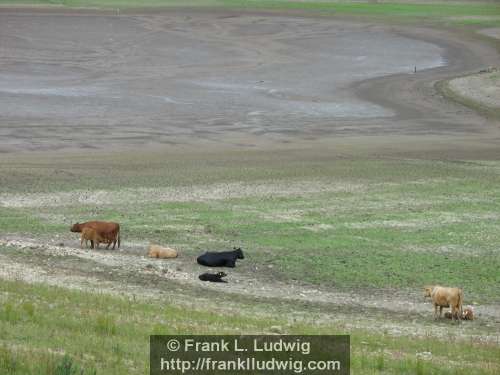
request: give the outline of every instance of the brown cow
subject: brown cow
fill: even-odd
[[[89,246],[88,245],[88,241],[90,240],[92,250],[94,247],[99,248],[99,243],[107,243],[107,242],[103,237],[99,235],[95,229],[88,227],[86,227],[82,229],[81,234],[81,248],[83,248],[83,243],[85,240],[85,247]]]
[[[148,249],[148,256],[152,258],[176,258],[178,255],[177,251],[174,249],[151,244]]]
[[[459,320],[463,313],[462,309],[463,297],[463,293],[461,289],[457,288],[451,288],[439,286],[425,286],[424,289],[424,297],[431,297],[435,310],[434,315],[437,320],[437,312],[439,306],[439,318],[441,318],[442,314],[443,307],[451,307],[451,311],[452,319],[456,319]]]
[[[114,222],[94,221],[90,221],[83,223],[77,223],[71,226],[70,231],[73,232],[82,232],[83,228],[89,227],[94,229],[97,233],[100,236],[104,239],[103,243],[104,242],[108,243],[106,249],[108,249],[112,242],[113,244],[112,249],[115,249],[115,245],[118,244],[118,248],[120,248],[120,228],[119,224]]]

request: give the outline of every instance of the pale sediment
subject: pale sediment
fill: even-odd
[[[492,110],[500,110],[500,71],[496,68],[489,68],[483,70],[478,73],[454,79],[448,82],[448,89],[451,90],[452,94],[464,99],[474,105]]]

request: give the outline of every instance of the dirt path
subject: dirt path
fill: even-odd
[[[309,314],[327,320],[336,319],[347,327],[356,328],[385,329],[397,334],[422,334],[427,331],[432,308],[419,292],[399,291],[382,291],[378,294],[357,292],[348,293],[296,283],[284,283],[276,281],[262,281],[237,269],[231,270],[227,284],[213,284],[199,281],[197,276],[208,269],[197,265],[194,259],[182,257],[174,260],[160,261],[119,251],[81,249],[53,243],[41,243],[33,239],[12,236],[0,238],[0,245],[16,249],[17,255],[23,257],[18,259],[10,253],[0,253],[0,278],[21,280],[32,283],[42,283],[69,288],[138,296],[140,298],[163,298],[178,303],[184,293],[178,286],[188,287],[197,300],[188,299],[192,305],[211,304],[207,291],[226,299],[229,295],[268,301],[292,303],[298,307],[291,315]],[[463,325],[462,334],[489,341],[497,341],[500,328],[500,306],[475,306],[480,323],[474,327]],[[440,325],[433,334],[445,336],[449,327]],[[479,334],[476,330],[489,329],[491,335]],[[160,281],[170,288],[154,287]],[[140,251],[140,243],[137,248],[128,251]],[[149,287],[144,288],[142,281]]]

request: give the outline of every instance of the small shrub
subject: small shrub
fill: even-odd
[[[100,316],[97,318],[96,325],[96,331],[107,335],[115,335],[117,331],[117,328],[115,322],[113,318],[108,316]]]
[[[424,370],[424,365],[422,361],[423,360],[417,359],[416,363],[415,370],[416,375],[424,375],[425,371]]]
[[[114,354],[118,356],[122,356],[125,352],[124,351],[119,343],[114,343],[112,346],[112,350]]]
[[[70,356],[66,355],[56,364],[53,375],[96,375],[97,373],[96,369],[90,369],[87,371],[76,364]]]
[[[32,320],[35,316],[35,307],[32,303],[28,302],[26,302],[22,304],[22,308],[27,316]]]
[[[19,314],[12,303],[5,303],[1,309],[0,307],[0,319],[9,322],[15,322],[20,320]]]
[[[380,371],[381,370],[383,370],[385,366],[384,359],[384,354],[381,352],[378,356],[376,362],[376,369]]]
[[[204,224],[204,232],[207,234],[211,234],[215,232],[215,228],[214,226],[210,224],[206,224],[205,226]]]
[[[11,374],[15,373],[18,366],[17,361],[12,352],[5,347],[0,347],[0,373],[5,374]]]
[[[54,375],[71,375],[75,374],[77,370],[75,366],[73,364],[73,360],[68,356],[66,354],[56,366],[54,373]]]

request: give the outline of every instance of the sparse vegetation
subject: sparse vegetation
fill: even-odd
[[[94,0],[1,0],[1,3],[10,4],[41,4],[71,6],[97,6],[105,8],[128,7],[140,7],[197,6],[216,6],[240,8],[260,9],[264,8],[271,9],[287,9],[310,10],[326,12],[336,12],[357,14],[380,15],[404,17],[444,17],[463,16],[471,18],[475,16],[490,16],[498,15],[498,6],[493,2],[485,1],[437,2],[401,1],[395,0],[391,2],[355,1],[343,0],[321,1],[266,0],[190,0],[186,1],[176,0],[150,0],[144,1],[139,4],[133,0],[106,0],[102,1]]]
[[[500,89],[498,86],[498,78],[500,74],[494,71],[487,73],[473,74],[438,83],[437,88],[445,95],[475,110],[493,118],[500,118]]]
[[[492,2],[475,2],[471,1],[455,2],[430,2],[426,3],[396,0],[389,2],[357,1],[304,1],[282,0],[189,0],[185,1],[175,0],[151,0],[141,1],[139,5],[136,0],[1,0],[0,4],[22,4],[55,5],[70,7],[96,7],[112,9],[120,8],[149,7],[213,7],[235,9],[297,10],[314,12],[323,15],[349,15],[361,17],[366,16],[375,17],[396,22],[400,21],[407,22],[419,22],[423,20],[431,22],[440,22],[444,21],[451,25],[500,26],[500,6]]]
[[[274,265],[262,277],[271,274],[282,281],[299,274],[308,282],[349,290],[353,288],[404,288],[417,289],[427,283],[450,283],[466,287],[467,300],[497,302],[500,276],[496,271],[500,266],[495,244],[500,243],[500,200],[500,167],[495,163],[489,162],[377,161],[337,161],[317,163],[312,171],[306,161],[303,170],[292,161],[288,170],[281,169],[281,178],[267,179],[258,168],[247,167],[262,176],[259,181],[242,183],[240,190],[248,192],[244,198],[232,198],[230,194],[239,194],[238,189],[223,188],[240,179],[239,173],[230,166],[225,177],[217,166],[220,180],[214,182],[210,167],[204,166],[200,175],[192,174],[199,185],[205,173],[211,183],[196,189],[204,192],[199,201],[183,201],[191,195],[192,186],[184,186],[175,177],[181,174],[167,163],[160,169],[143,201],[133,191],[129,192],[111,176],[95,174],[82,194],[95,188],[94,183],[112,187],[110,193],[117,202],[123,201],[129,204],[113,203],[106,198],[101,202],[83,203],[80,198],[77,204],[64,201],[63,205],[45,206],[44,200],[29,207],[2,208],[3,233],[67,234],[70,223],[100,217],[122,223],[125,241],[150,241],[182,247],[183,252],[193,256],[203,249],[229,248],[235,243],[247,250],[256,266]],[[308,177],[308,183],[303,186],[317,192],[303,193],[293,185],[302,186],[302,175]],[[150,180],[139,177],[129,179],[131,186]],[[218,187],[215,199],[211,197],[212,183]],[[11,194],[0,196],[7,204]],[[227,196],[219,195],[220,188],[228,191]],[[283,195],[284,185],[291,192]],[[48,192],[48,198],[58,195]],[[185,163],[181,169],[190,170]],[[252,178],[248,173],[243,180]]]
[[[495,244],[499,242],[498,192],[500,165],[496,162],[442,162],[419,160],[323,160],[289,157],[286,169],[279,162],[260,169],[258,157],[250,162],[247,154],[243,171],[236,157],[228,166],[200,164],[195,160],[178,166],[165,161],[151,180],[142,176],[127,176],[130,187],[138,189],[141,182],[153,190],[174,189],[189,195],[192,184],[201,185],[206,177],[208,192],[211,184],[229,184],[239,180],[249,186],[268,186],[257,194],[241,198],[221,197],[199,201],[130,201],[126,204],[99,202],[74,205],[3,208],[3,235],[29,233],[43,242],[59,234],[67,241],[69,223],[94,216],[122,222],[124,244],[147,240],[179,247],[188,258],[205,249],[227,248],[237,243],[247,250],[247,262],[241,262],[240,269],[257,277],[288,282],[298,274],[312,285],[350,291],[409,290],[412,294],[427,283],[454,283],[466,289],[466,302],[498,303],[499,267]],[[206,333],[265,332],[272,325],[286,326],[286,333],[348,332],[352,334],[353,366],[358,373],[386,372],[441,373],[496,373],[498,346],[462,338],[446,339],[446,345],[432,333],[415,339],[405,334],[377,333],[361,328],[348,328],[345,318],[330,325],[319,318],[317,323],[300,319],[290,326],[288,312],[302,309],[295,303],[292,310],[283,302],[270,308],[266,299],[233,299],[231,307],[239,313],[228,317],[222,308],[221,317],[175,305],[61,290],[48,287],[6,282],[0,310],[4,343],[37,351],[62,348],[79,366],[107,374],[121,373],[127,367],[131,373],[145,373],[147,353],[147,338],[150,333]],[[87,180],[88,185],[63,185],[66,191],[102,189],[108,187],[113,194],[120,195],[119,184],[130,163],[116,160],[113,174],[96,173]],[[306,177],[311,185],[321,180],[321,185],[350,187],[303,194],[276,195],[275,186],[292,186]],[[2,255],[17,261],[52,267],[54,260],[36,256],[36,251],[23,252],[3,247]],[[35,174],[48,195],[57,194],[57,181],[46,180],[43,168],[22,172],[29,180]],[[5,205],[19,181],[7,179],[1,198]],[[473,323],[476,334],[491,332],[493,326]],[[324,307],[307,304],[308,314],[318,314]],[[432,352],[431,359],[417,359],[418,352]],[[135,282],[132,275],[118,273],[115,277]],[[200,291],[184,290],[194,301]],[[396,324],[408,319],[395,315],[390,319]],[[461,358],[443,367],[444,358]],[[11,176],[8,165],[4,164],[2,176]],[[223,297],[213,294],[210,298],[223,304]],[[96,267],[78,260],[82,269]],[[179,284],[170,284],[168,288],[180,291]],[[49,334],[53,329],[62,331],[58,335]],[[25,329],[38,332],[34,338]],[[473,350],[464,350],[463,345],[470,345]],[[276,167],[276,178],[269,178]],[[62,260],[61,267],[71,267]],[[429,332],[435,329],[430,321]],[[253,311],[251,319],[245,312]]]

